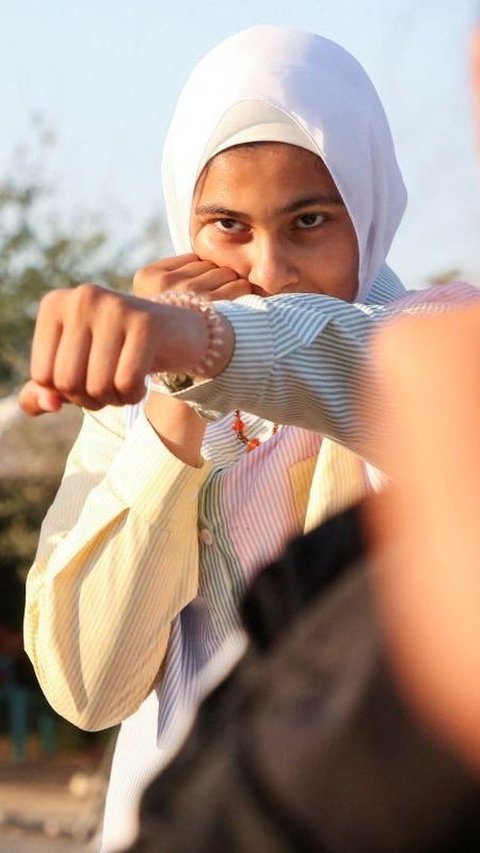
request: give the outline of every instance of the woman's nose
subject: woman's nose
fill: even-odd
[[[248,278],[254,293],[261,295],[274,295],[280,293],[287,287],[297,283],[298,277],[288,249],[280,239],[273,239],[268,237],[255,239],[250,246],[250,267]]]

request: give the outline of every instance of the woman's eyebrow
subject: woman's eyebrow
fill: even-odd
[[[344,206],[343,198],[337,193],[322,193],[311,196],[299,198],[283,205],[273,212],[277,214],[294,213],[301,209],[315,205],[321,205],[328,206],[337,205]],[[218,204],[214,204],[200,205],[195,208],[195,215],[212,215],[235,219],[250,220],[251,216],[245,212],[224,207]]]
[[[298,199],[284,205],[280,208],[278,212],[285,213],[294,213],[301,209],[315,205],[326,205],[324,206],[339,205],[344,206],[343,200],[339,193],[334,192],[332,193],[323,193]]]
[[[207,215],[205,214],[222,216],[226,218],[239,219],[237,218],[246,219],[250,219],[250,216],[246,213],[241,211],[229,209],[217,204],[211,204],[207,205],[201,205],[195,208],[195,214],[198,215]]]

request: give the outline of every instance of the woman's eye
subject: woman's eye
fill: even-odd
[[[296,221],[297,227],[302,229],[306,229],[313,228],[321,224],[325,220],[325,216],[319,213],[307,213],[298,217]]]
[[[243,230],[242,224],[236,220],[229,218],[222,219],[216,220],[215,224],[220,230],[225,231],[235,232]]]

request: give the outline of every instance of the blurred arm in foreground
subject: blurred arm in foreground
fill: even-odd
[[[379,335],[375,352],[385,381],[394,438],[391,447],[391,460],[396,472],[396,485],[368,516],[379,548],[387,555],[378,560],[374,576],[390,656],[414,705],[427,723],[437,729],[477,772],[480,768],[480,678],[480,446],[480,309],[475,305],[450,315],[402,320]],[[392,538],[399,544],[393,549]]]
[[[144,794],[135,853],[219,853],[227,847],[237,853],[261,848],[264,853],[295,853],[300,850],[402,853],[476,853],[480,843],[479,777],[480,757],[478,672],[480,660],[478,501],[480,486],[480,396],[476,392],[480,354],[480,308],[473,307],[442,315],[396,321],[378,336],[374,355],[385,393],[385,451],[390,456],[395,485],[389,491],[335,517],[289,546],[281,559],[258,574],[243,605],[243,619],[249,642],[246,655],[225,681],[205,699],[183,749]]]

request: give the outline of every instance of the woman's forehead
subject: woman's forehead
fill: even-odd
[[[296,183],[302,190],[313,184],[341,200],[336,185],[321,158],[310,151],[288,143],[263,141],[235,146],[217,154],[206,164],[197,183],[194,196],[196,200],[206,192],[211,193],[245,189],[245,181],[253,191],[261,178],[261,184],[268,182],[269,176],[275,185],[280,178],[287,183],[290,189],[294,188]]]

